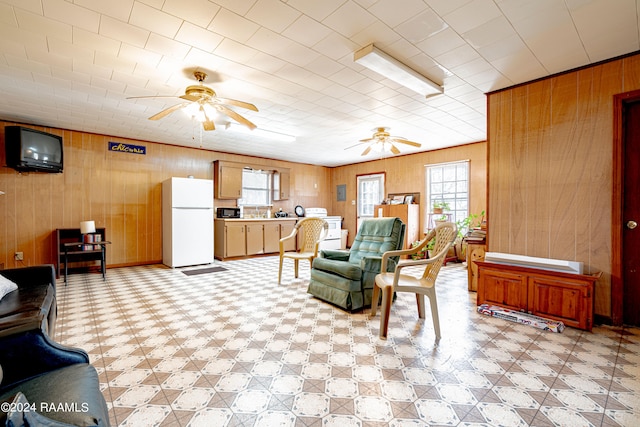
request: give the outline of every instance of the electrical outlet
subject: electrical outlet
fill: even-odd
[[[24,259],[24,255],[23,252],[15,252],[14,257],[16,261],[22,261]]]

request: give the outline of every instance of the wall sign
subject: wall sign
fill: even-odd
[[[108,147],[109,151],[136,154],[146,155],[146,147],[144,146],[135,145],[116,142],[110,142]]]

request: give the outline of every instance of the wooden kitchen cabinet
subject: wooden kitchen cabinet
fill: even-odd
[[[281,224],[278,222],[265,222],[263,226],[264,244],[264,253],[274,253],[279,252],[279,243],[281,232]]]
[[[264,235],[263,233],[264,225],[260,223],[251,222],[245,225],[246,234],[245,232],[246,240],[246,255],[253,255],[265,253],[264,248]]]
[[[594,291],[595,283],[602,273],[590,275],[574,274],[526,267],[476,261],[478,268],[477,304],[490,304],[525,312],[542,317],[560,321],[568,326],[591,331],[593,324]]]
[[[248,220],[238,219],[221,219],[215,218],[214,223],[214,257],[220,259],[265,254],[274,254],[279,253],[279,242],[281,238],[289,235],[294,229],[297,219],[252,219]],[[295,242],[286,244],[285,250],[295,250]]]
[[[293,231],[296,225],[296,221],[283,221],[280,225],[281,228],[280,233],[280,238],[288,237]],[[284,249],[286,251],[296,251],[296,242],[294,238],[285,242]],[[278,248],[277,252],[279,252],[279,242],[278,244]]]
[[[242,197],[242,180],[243,168],[242,164],[232,162],[218,161],[214,161],[214,197],[217,199],[238,199]]]
[[[246,253],[245,232],[245,228],[244,224],[235,224],[231,223],[224,226],[224,241],[225,243],[223,249],[224,257],[244,256]]]
[[[290,197],[290,171],[287,169],[280,169],[275,172],[273,178],[274,182],[273,201],[288,200]]]

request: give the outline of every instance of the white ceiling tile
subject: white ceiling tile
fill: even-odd
[[[145,44],[145,49],[162,55],[171,57],[175,59],[183,59],[189,51],[191,47],[185,44],[163,36],[153,33],[151,33],[146,45]]]
[[[469,63],[479,58],[479,53],[470,46],[465,44],[435,57],[434,60],[445,68],[450,71],[451,69],[466,63]]]
[[[245,43],[252,47],[263,52],[278,56],[294,45],[293,41],[274,32],[265,28],[261,28]]]
[[[251,9],[246,13],[245,17],[275,32],[280,33],[294,22],[302,13],[284,3],[279,0],[257,0]]]
[[[101,51],[116,56],[120,47],[120,42],[86,30],[74,26],[73,31],[73,42],[76,46],[88,49],[92,49],[97,51]]]
[[[71,25],[29,12],[18,9],[16,9],[15,12],[18,23],[20,29],[34,33],[58,38],[70,42],[72,41],[72,29]]]
[[[134,3],[134,0],[111,0],[107,1],[101,0],[74,0],[74,4],[100,13],[124,22],[127,22],[131,14]]]
[[[339,33],[348,38],[360,32],[374,23],[375,19],[369,12],[352,2],[345,2],[342,6],[322,21],[326,25],[332,28]]]
[[[305,15],[301,15],[286,29],[282,33],[282,35],[298,42],[308,47],[312,47],[325,38],[331,33],[331,30],[317,21]]]
[[[104,36],[127,43],[128,44],[142,48],[146,43],[149,36],[149,31],[103,15],[101,19],[100,29],[99,33]]]
[[[220,35],[206,29],[185,21],[181,26],[175,38],[175,40],[188,45],[196,47],[202,50],[211,52],[215,50],[224,38]]]
[[[366,9],[387,25],[392,28],[408,20],[416,15],[421,13],[424,9],[424,0],[403,0],[401,4],[396,0],[381,0]]]
[[[165,0],[161,10],[169,14],[189,22],[197,27],[207,28],[220,9],[220,6],[215,4],[208,0]]]
[[[60,40],[54,37],[49,37],[48,40],[49,48],[49,52],[62,58],[69,58],[75,61],[79,61],[92,62],[94,58],[94,50]]]
[[[176,17],[157,9],[139,3],[135,3],[129,21],[132,24],[164,36],[170,38],[175,37],[182,23],[182,19]]]
[[[236,41],[243,43],[247,42],[256,32],[260,27],[255,23],[229,10],[223,8],[218,13],[208,28],[210,30],[225,37],[228,37]]]
[[[141,63],[147,66],[152,67],[158,64],[160,60],[162,55],[156,53],[123,43],[119,53],[118,57],[124,60],[129,61],[133,63]]]
[[[436,33],[415,45],[428,55],[434,58],[444,53],[465,45],[465,42],[454,30],[447,28],[437,33]]]
[[[500,11],[493,0],[473,0],[463,6],[465,8],[459,8],[442,16],[446,23],[460,34],[465,33],[476,27],[492,20],[500,16]]]
[[[312,18],[318,21],[321,21],[334,12],[342,5],[345,3],[345,0],[326,0],[320,1],[298,0],[290,0],[286,3],[290,6],[293,7]]]
[[[215,4],[216,3],[226,9],[240,15],[245,15],[256,2],[258,0],[215,0]]]
[[[325,38],[314,46],[315,50],[332,59],[337,60],[348,57],[351,62],[353,59],[353,53],[361,47],[363,47],[353,42],[339,34],[335,33],[331,33]]]
[[[405,22],[393,28],[408,41],[415,44],[424,40],[448,28],[448,26],[441,17],[436,14],[433,10],[427,9],[422,12],[417,14],[413,17]]]
[[[76,26],[92,32],[97,32],[100,18],[100,14],[82,7],[80,7],[64,0],[43,0],[44,15],[48,18]]]
[[[252,58],[256,56],[257,51],[250,47],[244,45],[228,38],[224,38],[213,53],[228,60],[241,63],[249,63]]]

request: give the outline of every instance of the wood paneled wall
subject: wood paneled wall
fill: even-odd
[[[613,95],[640,89],[640,55],[635,55],[491,94],[488,98],[488,172],[489,216],[488,249],[492,251],[584,262],[587,273],[601,271],[603,275],[596,285],[595,313],[607,317],[611,316],[611,276],[612,252],[611,241],[613,122]]]
[[[6,193],[0,196],[0,268],[7,268],[55,262],[54,231],[58,228],[78,228],[81,220],[94,220],[97,227],[105,227],[108,239],[114,243],[107,249],[107,265],[111,267],[162,262],[161,182],[173,176],[213,179],[213,160],[243,161],[270,166],[291,168],[291,199],[275,203],[275,207],[292,213],[296,204],[307,206],[328,206],[331,202],[330,195],[324,190],[330,188],[330,168],[323,167],[138,141],[73,131],[30,126],[42,130],[64,136],[64,172],[60,174],[34,173],[19,173],[9,168],[0,168],[0,189]],[[114,141],[146,146],[147,155],[139,155],[108,151],[108,141]],[[0,164],[5,166],[4,149],[4,126],[16,124],[0,121]],[[216,200],[216,206],[235,206],[235,201]],[[24,262],[14,261],[14,254],[18,251],[24,252]]]
[[[432,208],[424,203],[426,199],[425,165],[465,160],[470,160],[470,212],[478,214],[486,209],[486,142],[480,142],[462,146],[402,156],[391,157],[373,161],[338,167],[332,169],[331,209],[330,214],[343,216],[343,227],[349,230],[349,244],[353,242],[357,229],[357,208],[355,204],[357,188],[357,176],[361,175],[385,172],[385,194],[394,193],[412,193],[419,192],[421,204],[420,215],[420,224],[424,224],[426,220],[426,213]],[[346,185],[346,201],[337,202],[336,185]]]

